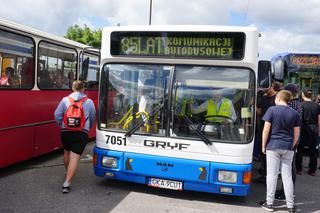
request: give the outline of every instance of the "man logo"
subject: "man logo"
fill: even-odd
[[[156,165],[157,166],[161,167],[161,171],[166,172],[167,172],[170,166],[170,168],[174,167],[174,164],[169,163],[157,162]]]
[[[174,167],[174,164],[168,163],[158,162],[157,161],[156,166],[167,167]]]

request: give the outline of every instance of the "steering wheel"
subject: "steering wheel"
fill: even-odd
[[[219,127],[222,123],[221,122],[213,121],[208,120],[208,118],[218,118],[222,119],[227,122],[230,123],[234,122],[233,121],[230,117],[221,115],[208,115],[204,117],[206,118],[205,119],[201,124],[200,122],[197,128],[197,129],[201,131],[202,127],[208,124],[212,124],[219,125]]]
[[[211,121],[207,119],[209,118],[220,118],[224,119],[224,120],[229,122],[231,123],[233,122],[232,118],[228,117],[229,116],[217,115],[208,115],[206,116],[205,117],[205,122],[204,122],[205,124],[210,123],[219,123],[221,122]],[[208,123],[205,123],[206,122]]]
[[[222,122],[212,121],[208,120],[208,118],[217,118],[223,120],[225,122],[232,123],[233,121],[230,117],[221,115],[207,115],[209,116],[205,116],[205,120],[203,122],[198,124],[197,129],[199,131],[204,131],[206,125],[210,124],[214,125],[217,132],[217,137],[221,139],[221,134]]]

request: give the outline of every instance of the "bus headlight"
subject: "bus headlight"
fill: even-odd
[[[117,161],[117,158],[113,157],[109,157],[105,156],[102,158],[102,164],[104,167],[113,168],[117,168],[117,163],[118,165]]]
[[[232,183],[236,183],[237,181],[237,172],[227,171],[219,170],[218,173],[218,180],[219,182]]]

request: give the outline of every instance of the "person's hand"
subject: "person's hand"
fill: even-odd
[[[225,118],[222,122],[222,125],[225,126],[229,126],[230,124],[231,123],[227,120]]]
[[[222,119],[222,125],[225,126],[231,126],[233,123],[234,122],[230,119],[231,120],[227,119]]]
[[[194,109],[195,102],[194,98],[191,98],[188,102],[189,108],[192,112]]]
[[[266,154],[266,147],[262,147],[262,153],[265,154]]]

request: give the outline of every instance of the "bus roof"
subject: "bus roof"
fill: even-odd
[[[280,57],[283,58],[293,56],[297,55],[296,56],[306,55],[315,56],[320,56],[320,52],[281,52],[283,53],[279,53],[272,57],[271,60],[272,62],[276,60],[276,59]]]
[[[46,38],[51,40],[59,42],[73,46],[81,48],[90,48],[90,46],[74,41],[67,39],[63,37],[47,33],[30,27],[19,24],[6,20],[0,18],[0,27],[4,26],[4,27],[19,31],[25,33],[26,33],[37,36],[42,38]]]
[[[180,32],[191,31],[208,32],[212,31],[216,32],[219,31],[224,32],[222,31],[231,32],[237,32],[256,31],[258,30],[254,27],[250,27],[230,26],[208,25],[139,25],[135,26],[120,26],[106,27],[102,30],[107,31],[170,31],[177,32],[182,31]]]

